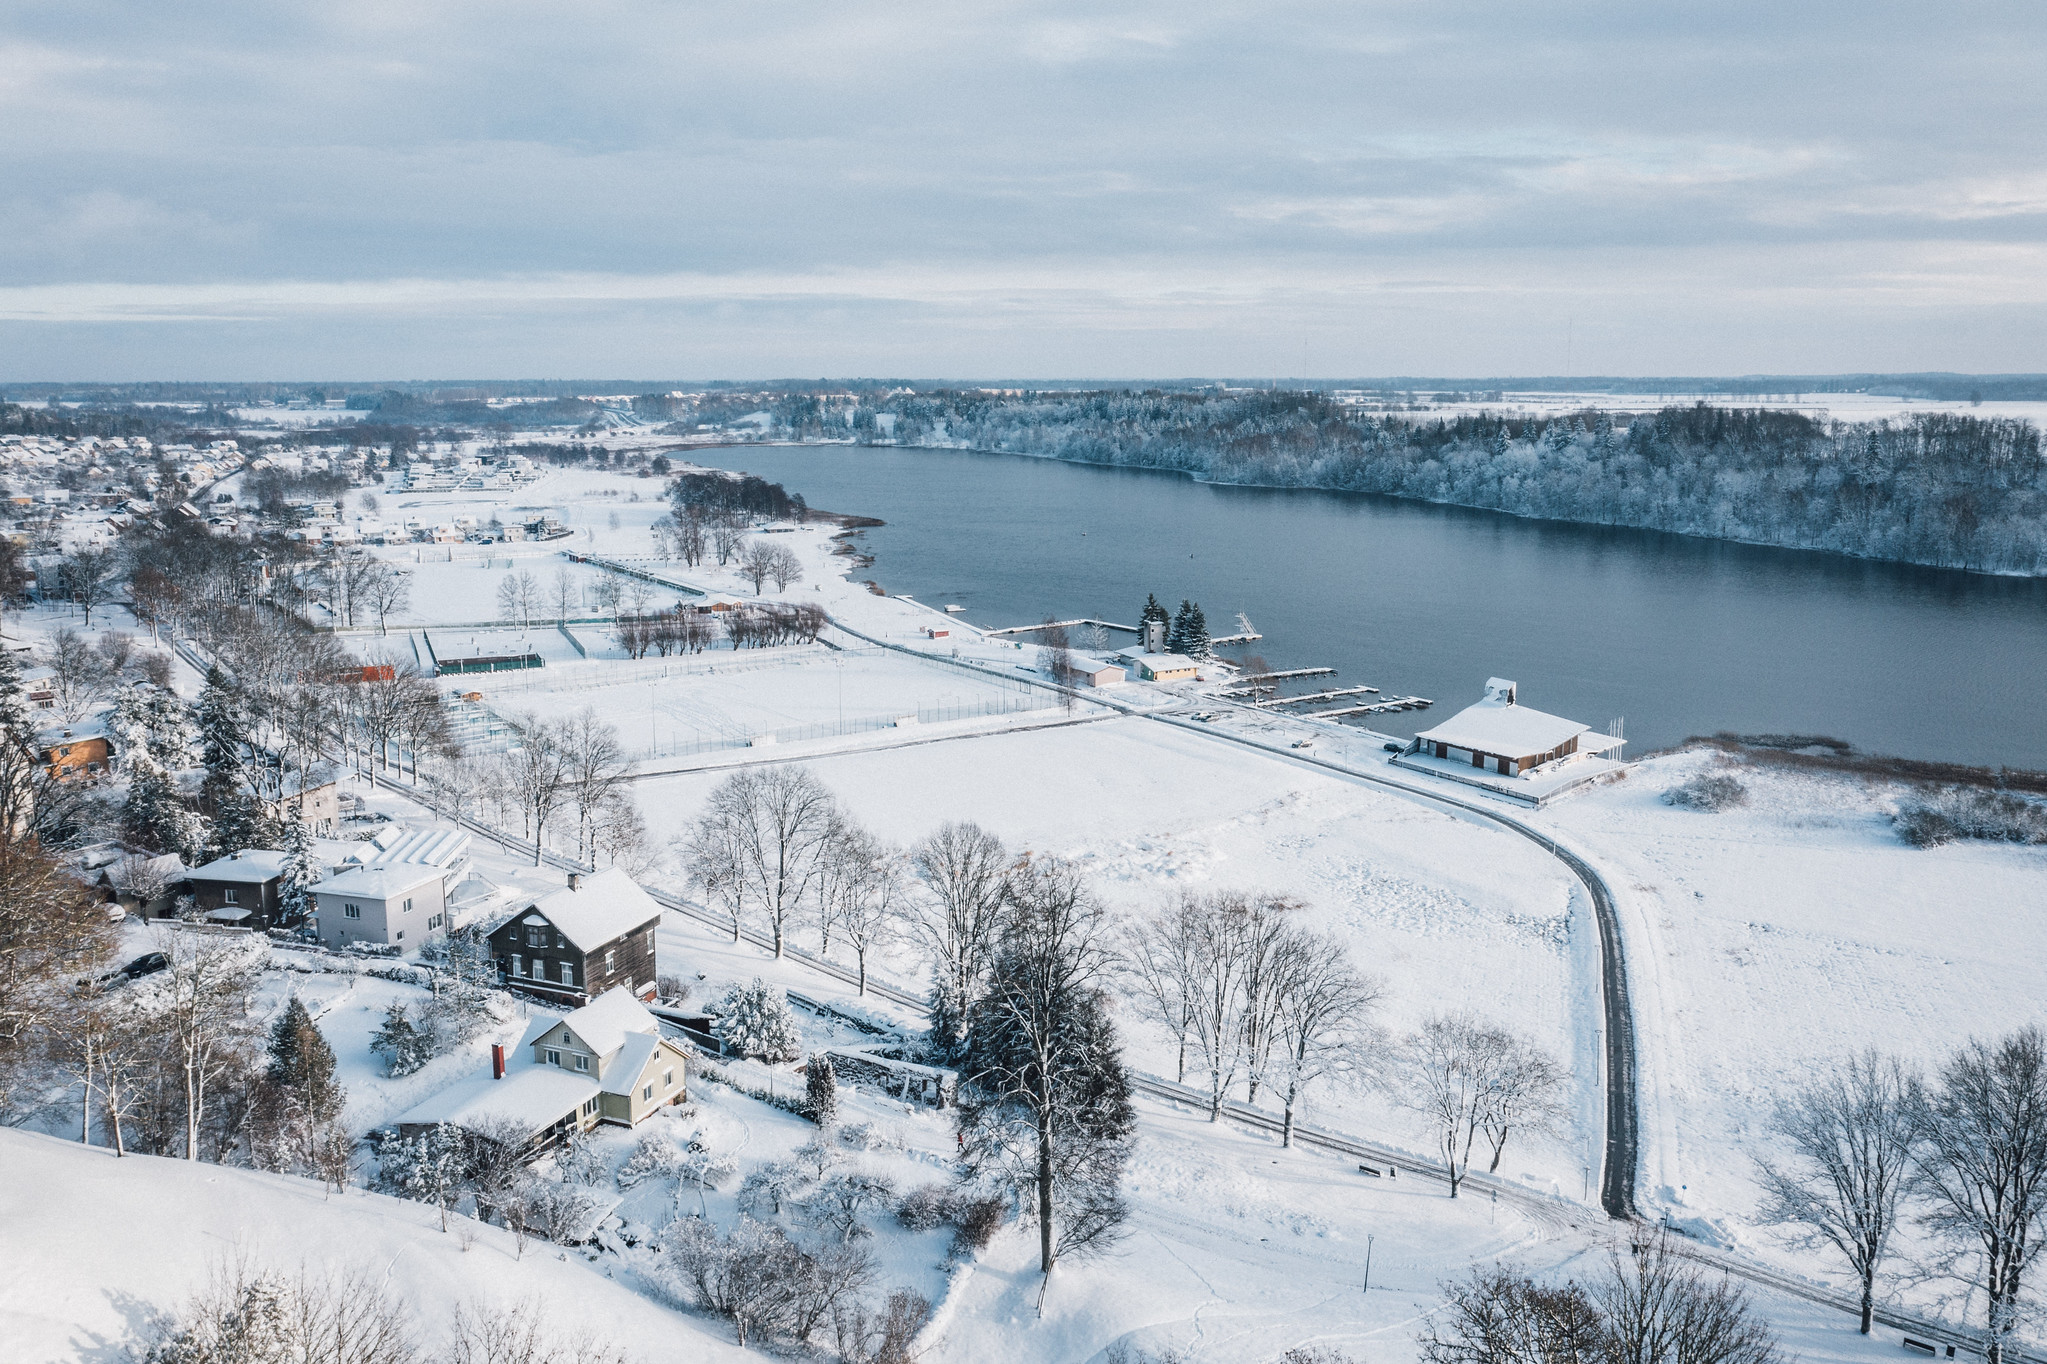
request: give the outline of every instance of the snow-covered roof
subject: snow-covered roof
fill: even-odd
[[[1512,682],[1500,686],[1497,679],[1489,683],[1487,697],[1417,736],[1421,740],[1506,757],[1520,757],[1547,752],[1590,730],[1588,725],[1514,703]]]
[[[589,952],[643,925],[659,919],[662,908],[622,870],[613,868],[584,877],[579,889],[563,888],[529,904],[525,909],[539,912],[577,948]]]
[[[358,896],[370,900],[389,901],[421,886],[439,880],[441,874],[438,868],[415,865],[400,865],[387,867],[350,867],[312,885],[310,889],[317,893]]]
[[[80,742],[110,737],[105,717],[97,717],[72,724],[55,726],[38,732],[38,742],[45,748],[73,742]]]
[[[230,854],[193,869],[189,874],[191,879],[259,883],[282,876],[288,854],[282,851],[251,849]]]
[[[661,1040],[658,1035],[636,1033],[627,1036],[618,1055],[604,1067],[605,1077],[600,1083],[605,1092],[629,1096],[646,1066],[649,1058],[660,1048]]]
[[[653,1034],[658,1037],[659,1026],[652,1014],[623,986],[617,986],[589,1004],[574,1011],[560,1020],[599,1058],[611,1055],[633,1035]]]
[[[497,1117],[517,1122],[534,1132],[572,1114],[601,1091],[593,1078],[550,1066],[529,1064],[510,1068],[505,1078],[494,1080],[486,1076],[452,1085],[418,1104],[395,1120],[400,1125],[447,1123],[473,1128]]]
[[[395,826],[370,842],[357,845],[353,859],[366,867],[407,864],[444,869],[454,866],[466,858],[473,838],[469,833],[458,830],[421,829],[408,831]]]

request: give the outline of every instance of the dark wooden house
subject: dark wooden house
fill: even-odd
[[[662,912],[660,906],[623,871],[615,868],[589,875],[571,873],[567,887],[528,904],[491,933],[489,940],[501,980],[512,988],[552,1001],[580,1006],[619,986],[640,997],[650,996],[657,980],[655,936]]]

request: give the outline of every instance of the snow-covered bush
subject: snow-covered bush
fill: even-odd
[[[952,1251],[957,1255],[984,1249],[1006,1219],[1006,1202],[1001,1196],[989,1195],[962,1201],[955,1214],[956,1234]]]
[[[1892,820],[1902,839],[1913,847],[1933,847],[1959,839],[1968,839],[2036,844],[2047,843],[2047,807],[2013,794],[1968,788],[1953,787],[1908,798],[1901,802]]]
[[[774,1161],[758,1166],[748,1174],[737,1196],[738,1206],[744,1212],[760,1220],[779,1214],[785,1203],[792,1202],[809,1181],[800,1169],[791,1162]]]
[[[442,1212],[444,1230],[448,1211],[462,1198],[469,1171],[467,1140],[461,1129],[448,1124],[438,1124],[410,1137],[389,1130],[373,1138],[379,1168],[378,1183],[382,1189],[399,1196],[436,1205]]]
[[[660,1177],[678,1177],[682,1169],[683,1151],[660,1130],[643,1133],[634,1149],[618,1171],[617,1182],[621,1189],[629,1189],[649,1178]]]
[[[1667,805],[1704,812],[1716,813],[1748,804],[1749,794],[1744,784],[1734,777],[1723,773],[1701,772],[1662,793],[1661,799]]]
[[[388,1075],[400,1077],[416,1073],[434,1057],[432,1032],[416,1025],[407,1004],[395,1001],[389,1005],[383,1022],[370,1039],[369,1051],[385,1058]]]
[[[885,1175],[859,1170],[848,1170],[829,1174],[803,1199],[802,1206],[806,1219],[819,1228],[833,1232],[842,1243],[873,1234],[862,1220],[872,1209],[892,1204],[898,1195],[894,1181]]]
[[[274,1361],[325,1359],[347,1360],[354,1364],[413,1364],[417,1359],[406,1309],[377,1272],[360,1271],[340,1277],[314,1278],[303,1270],[290,1276],[238,1266],[217,1273],[212,1284],[158,1328],[158,1336],[140,1356],[145,1364],[214,1364],[224,1361],[270,1364]]]
[[[747,984],[730,986],[716,1008],[718,1016],[712,1026],[713,1034],[729,1049],[741,1056],[771,1062],[789,1061],[801,1054],[801,1042],[796,1022],[783,991],[757,978]]]
[[[867,1151],[887,1149],[900,1149],[904,1143],[898,1133],[869,1122],[847,1124],[837,1129],[837,1135],[844,1144],[856,1150]]]
[[[952,1222],[958,1203],[954,1189],[942,1184],[930,1184],[909,1191],[898,1202],[895,1214],[900,1225],[913,1232],[929,1231]]]

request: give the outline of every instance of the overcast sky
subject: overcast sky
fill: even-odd
[[[1435,375],[2047,370],[2047,12],[2034,0],[2004,4],[1768,3],[1063,4],[824,0],[484,0],[63,2],[0,7],[0,379],[540,377]]]

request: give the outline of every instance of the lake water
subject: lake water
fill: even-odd
[[[1712,732],[1829,734],[1873,753],[2047,770],[2047,585],[1644,532],[1541,522],[1360,494],[1217,487],[1174,475],[969,452],[828,446],[713,449],[695,457],[780,482],[821,509],[879,517],[888,525],[862,533],[877,582],[931,604],[959,603],[983,627],[1084,616],[1135,624],[1148,591],[1173,610],[1185,597],[1201,604],[1213,635],[1236,633],[1235,614],[1246,613],[1265,639],[1252,647],[1275,667],[1336,666],[1336,682],[1434,698],[1434,710],[1370,719],[1372,727],[1406,735],[1476,699],[1489,675],[1517,679],[1522,702],[1594,725],[1623,716],[1632,754]]]

